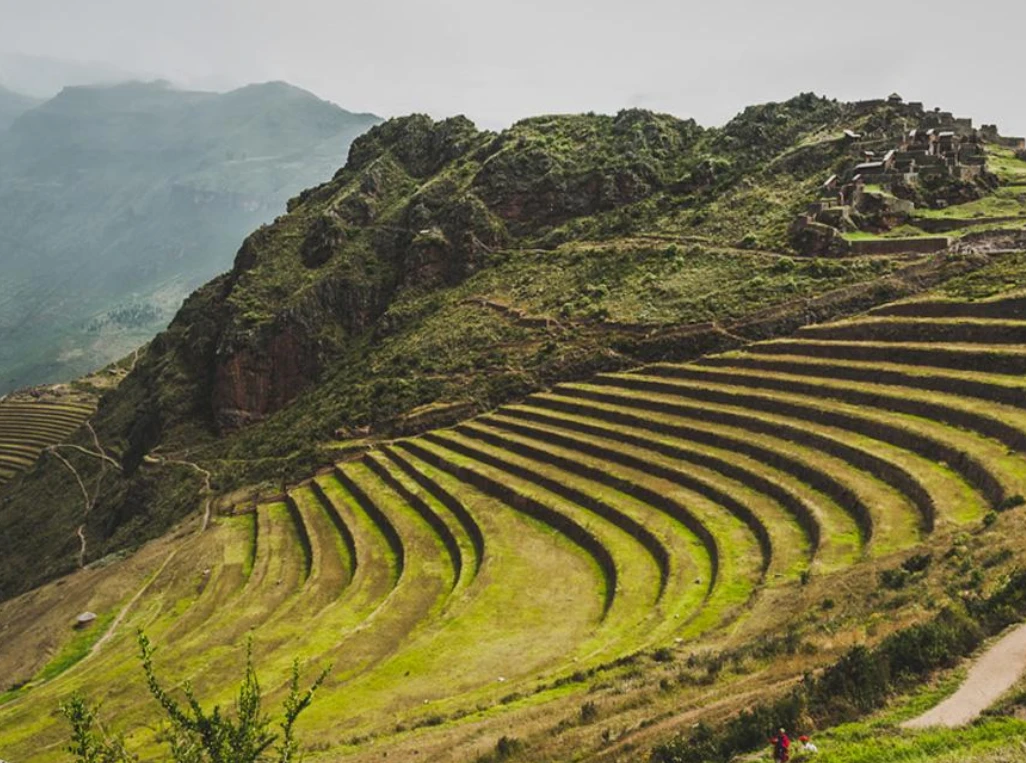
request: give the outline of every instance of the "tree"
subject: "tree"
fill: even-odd
[[[167,722],[166,732],[162,736],[174,763],[257,763],[261,762],[292,763],[297,759],[298,747],[294,727],[299,716],[311,703],[315,692],[327,677],[330,667],[321,672],[307,690],[301,691],[298,659],[293,662],[289,691],[284,701],[279,725],[281,732],[272,731],[272,718],[262,711],[262,694],[252,660],[252,642],[247,643],[246,667],[233,708],[226,710],[216,705],[209,713],[203,709],[189,682],[182,687],[186,702],[180,705],[161,684],[153,665],[154,647],[141,630],[138,635],[141,661],[149,691],[163,711]],[[128,751],[121,736],[109,736],[100,725],[96,709],[77,693],[59,706],[72,728],[72,739],[67,749],[78,763],[134,763],[138,758]]]

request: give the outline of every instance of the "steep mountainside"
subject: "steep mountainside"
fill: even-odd
[[[805,94],[785,103],[750,107],[720,130],[650,112],[532,118],[495,135],[459,117],[437,122],[421,115],[391,120],[354,141],[347,164],[333,179],[288,201],[288,214],[252,234],[238,251],[233,269],[191,295],[166,332],[156,338],[118,390],[103,397],[94,424],[103,445],[122,465],[122,474],[108,479],[85,520],[89,560],[154,536],[197,505],[195,482],[180,470],[145,468],[149,462],[188,461],[210,471],[216,493],[256,483],[278,484],[330,460],[333,452],[360,447],[366,438],[425,430],[565,380],[661,359],[683,359],[792,331],[804,324],[850,313],[911,293],[987,262],[970,247],[933,257],[881,256],[824,260],[794,258],[788,230],[828,175],[853,161],[843,129],[904,129],[906,114],[884,102],[852,106]],[[46,458],[0,493],[0,525],[17,550],[0,561],[0,589],[8,596],[75,564],[82,511],[64,466]],[[98,466],[83,456],[85,473]]]
[[[718,130],[650,112],[529,118],[496,135],[463,119],[395,118],[354,140],[342,170],[287,202],[287,213],[245,239],[230,270],[197,290],[150,345],[86,380],[3,401],[0,548],[0,748],[25,761],[56,761],[67,735],[52,707],[78,689],[101,701],[103,718],[127,726],[132,749],[152,750],[154,717],[128,665],[138,627],[154,638],[170,686],[189,682],[204,699],[228,701],[244,636],[265,673],[270,704],[281,699],[290,662],[335,664],[301,728],[311,752],[325,759],[726,763],[759,750],[771,729],[820,730],[882,712],[865,731],[850,726],[822,739],[837,749],[874,735],[867,762],[880,750],[937,749],[944,735],[900,728],[957,683],[959,661],[1026,614],[1026,385],[1026,142],[897,98],[847,105],[805,94],[785,103],[752,107]],[[1021,686],[957,743],[958,751],[1009,751],[1026,739]],[[160,134],[167,93],[143,88],[136,109],[111,118]],[[926,697],[897,700],[941,675]],[[193,95],[197,124],[211,103]],[[243,125],[232,141],[260,143]],[[74,626],[81,611],[95,613],[91,626]]]
[[[0,133],[7,129],[19,116],[38,105],[42,102],[33,98],[10,90],[0,85]]]
[[[131,665],[139,627],[158,645],[157,664],[177,697],[186,681],[206,703],[229,702],[247,641],[271,708],[286,694],[289,664],[334,666],[299,728],[306,752],[323,760],[546,761],[729,763],[765,747],[769,731],[816,732],[824,760],[926,760],[932,750],[958,751],[939,760],[1013,761],[1026,735],[1022,690],[1009,694],[980,725],[958,735],[899,728],[957,684],[959,660],[1026,614],[1026,513],[1025,258],[1021,252],[994,255],[994,261],[925,294],[689,363],[661,362],[566,383],[444,429],[379,443],[362,454],[348,454],[296,484],[227,497],[219,508],[195,454],[151,449],[136,475],[199,475],[201,512],[127,558],[115,555],[0,605],[4,649],[0,653],[0,746],[15,759],[38,763],[61,760],[69,733],[53,707],[77,690],[100,702],[104,729],[126,729],[129,748],[153,754],[156,711],[141,671]],[[92,437],[47,454],[80,485],[79,551],[85,555],[97,538],[90,502],[122,466]],[[869,726],[819,733],[883,708]],[[1002,667],[1011,680],[1026,661],[1011,654]],[[836,295],[807,304],[811,311],[838,305]],[[73,627],[83,609],[96,615],[90,626]],[[940,675],[911,701],[899,696]],[[865,286],[844,294],[873,301]]]
[[[333,171],[354,137],[378,121],[374,116],[350,113],[284,83],[257,84],[224,94],[179,91],[160,83],[131,83],[108,87],[72,87],[17,119],[0,139],[0,260],[4,264],[0,292],[0,392],[27,384],[71,378],[126,353],[164,327],[186,294],[231,264],[227,256],[249,230],[279,213],[289,195]]]

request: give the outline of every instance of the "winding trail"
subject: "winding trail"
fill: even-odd
[[[57,451],[57,446],[52,446],[46,450],[59,460],[74,476],[82,492],[84,500],[84,506],[83,519],[89,514],[95,503],[95,499],[90,497],[89,493],[79,473],[70,462]],[[76,530],[76,534],[80,542],[80,548],[78,556],[78,564],[79,568],[84,567],[84,560],[86,555],[87,545],[84,529],[86,524],[82,523]]]
[[[85,424],[92,438],[96,448],[95,455],[104,461],[114,466],[120,472],[122,468],[120,463],[108,455],[101,444],[98,436],[94,428],[88,419]]]
[[[925,713],[902,724],[904,728],[922,728],[940,726],[952,728],[964,725],[972,721],[995,702],[1017,682],[1026,671],[1026,623],[1011,630],[985,652],[972,667],[962,685],[952,696]]]
[[[202,476],[204,483],[204,493],[206,497],[203,520],[202,523],[201,532],[206,531],[210,522],[213,497],[213,491],[211,483],[213,473],[193,462],[183,460],[169,459],[162,456],[151,454],[151,458],[164,465],[178,465],[188,467],[196,471]]]
[[[46,451],[58,459],[74,476],[82,492],[84,499],[84,506],[83,519],[87,517],[97,502],[105,474],[106,464],[112,464],[120,473],[121,469],[120,464],[105,452],[94,429],[89,421],[85,421],[85,425],[88,429],[96,446],[95,452],[75,444],[59,443],[49,446]],[[80,473],[58,450],[62,448],[69,448],[100,460],[100,473],[97,480],[95,494],[91,496]],[[78,556],[78,567],[83,568],[88,546],[85,534],[85,522],[76,529],[76,534],[80,542],[80,548]]]
[[[150,587],[161,574],[178,552],[175,548],[168,555],[157,570],[122,608],[105,633],[93,645],[87,657],[91,657],[97,653],[105,643],[111,639],[131,608]]]

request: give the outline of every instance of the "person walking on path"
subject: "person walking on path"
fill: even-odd
[[[769,740],[773,746],[773,755],[775,763],[787,763],[790,759],[790,740],[783,728],[780,728],[778,734]]]

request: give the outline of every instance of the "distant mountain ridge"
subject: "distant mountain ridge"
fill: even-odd
[[[17,387],[73,377],[114,359],[160,330],[189,291],[230,266],[232,254],[247,232],[284,210],[284,202],[302,188],[329,178],[344,161],[351,140],[380,120],[373,115],[352,113],[282,81],[251,85],[224,94],[176,89],[164,81],[69,87],[41,105],[31,100],[0,136],[0,273],[0,393]]]
[[[0,132],[6,130],[16,119],[29,110],[40,104],[43,101],[6,88],[0,85]]]

